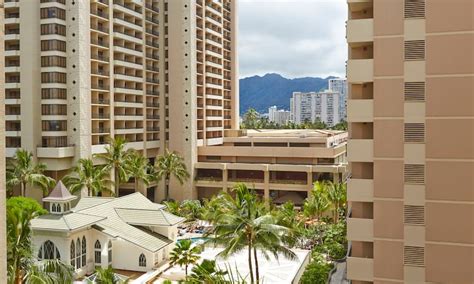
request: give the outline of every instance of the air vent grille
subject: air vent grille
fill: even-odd
[[[423,40],[413,40],[411,41],[405,41],[405,60],[409,61],[420,60],[424,60],[425,58],[425,41]]]
[[[407,123],[405,124],[404,133],[404,139],[406,143],[424,143],[425,141],[425,124],[423,123]]]
[[[425,225],[424,214],[424,210],[425,212],[424,206],[410,205],[405,205],[404,208],[404,223],[410,225],[417,225],[421,226]]]
[[[414,164],[405,164],[404,167],[404,180],[406,184],[408,184],[423,185],[425,182],[424,165]]]
[[[424,257],[424,247],[409,246],[405,246],[404,249],[404,264],[408,266],[424,267],[425,266]]]
[[[424,102],[425,100],[425,83],[423,82],[406,82],[405,85],[404,89],[405,101],[408,102],[412,101],[415,102]]]
[[[404,15],[405,13],[405,18],[424,18],[425,16],[425,0],[405,0],[405,8]]]

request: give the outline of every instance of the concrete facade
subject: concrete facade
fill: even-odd
[[[318,92],[312,92],[308,93],[294,92],[290,101],[290,113],[291,111],[290,119],[295,123],[300,124],[306,122],[314,122],[318,120],[324,122],[329,126],[333,126],[341,121],[342,117],[340,117],[341,113],[340,109],[341,105],[340,101],[342,98],[340,93],[328,90]]]
[[[288,123],[290,119],[291,114],[290,111],[284,110],[282,109],[278,110],[276,106],[273,106],[269,108],[268,113],[268,118],[270,122],[273,122],[279,125],[284,125]]]
[[[1,107],[0,112],[0,225],[0,282],[5,283],[7,282],[7,247],[6,218],[6,194],[5,177],[6,177],[5,170],[5,109]],[[4,105],[5,101],[4,84],[4,61],[0,59],[0,104]],[[3,38],[4,34],[4,15],[3,11],[4,1],[0,0],[0,38]],[[4,50],[4,42],[0,40],[0,56],[3,56]]]
[[[348,154],[352,176],[348,184],[348,199],[352,207],[352,214],[348,219],[348,238],[352,243],[352,251],[348,261],[347,276],[355,283],[472,283],[474,279],[472,268],[474,264],[472,231],[474,222],[473,217],[472,191],[474,187],[472,175],[474,162],[473,119],[474,60],[472,51],[474,39],[474,5],[472,1],[463,0],[447,1],[442,0],[422,1],[348,0],[349,18],[347,24],[349,59],[347,63],[347,76],[349,87],[348,113],[349,131]]]
[[[127,147],[136,149],[152,160],[167,147],[181,153],[192,175],[197,156],[197,146],[221,144],[225,129],[238,128],[238,100],[236,38],[236,1],[186,0],[143,0],[33,1],[20,0],[6,2],[4,26],[6,92],[6,153],[10,158],[19,147],[31,151],[37,160],[46,164],[50,175],[59,180],[81,158],[104,152],[108,137],[123,137],[129,142]],[[176,199],[196,197],[191,181],[182,186],[173,184],[172,197]],[[156,190],[156,199],[163,198],[157,194],[164,190]]]
[[[315,130],[234,130],[227,131],[222,145],[209,147],[203,146],[198,148],[198,161],[195,166],[196,170],[195,185],[198,192],[198,198],[208,198],[222,190],[231,189],[236,183],[241,182],[245,183],[265,199],[271,199],[273,203],[280,204],[291,200],[300,207],[311,190],[315,181],[322,180],[343,181],[346,177],[346,147],[347,133],[341,131]]]
[[[339,93],[339,118],[342,120],[347,120],[347,95],[348,93],[347,80],[343,78],[336,78],[332,79],[329,79],[328,84],[328,90]]]

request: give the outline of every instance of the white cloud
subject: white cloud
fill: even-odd
[[[345,61],[347,57],[347,49],[345,40],[346,0],[239,0],[239,43],[240,73],[241,77],[275,72],[291,78],[309,76],[326,76],[330,75],[345,76]]]

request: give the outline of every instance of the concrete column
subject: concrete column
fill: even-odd
[[[339,183],[340,181],[339,174],[338,170],[337,172],[333,173],[333,182],[335,183]]]
[[[313,179],[312,172],[311,170],[307,172],[307,176],[308,192],[308,197],[313,187]]]
[[[223,190],[227,192],[228,188],[227,181],[228,183],[228,172],[227,168],[224,168],[223,171]]]
[[[270,173],[268,169],[268,167],[264,172],[264,199],[267,203],[270,199]]]

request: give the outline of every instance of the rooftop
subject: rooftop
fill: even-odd
[[[62,231],[69,232],[85,228],[91,226],[95,229],[114,238],[119,238],[132,243],[149,251],[155,252],[173,241],[160,237],[155,234],[138,226],[148,227],[149,226],[172,226],[182,222],[184,218],[179,217],[164,211],[165,206],[151,202],[144,196],[138,192],[118,198],[88,197],[82,197],[76,207],[72,209],[72,213],[61,215],[44,215],[32,220],[31,225],[33,230],[46,231]]]

